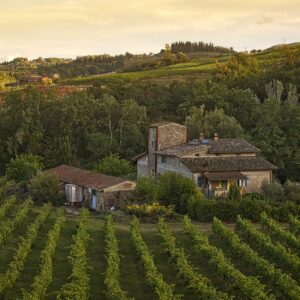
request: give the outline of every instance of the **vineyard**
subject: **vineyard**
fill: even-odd
[[[35,206],[29,198],[21,202],[13,196],[0,200],[0,299],[81,299],[206,299],[300,299],[300,222],[298,218],[290,216],[288,224],[279,224],[263,212],[259,223],[254,224],[238,216],[235,224],[226,224],[215,218],[213,224],[195,223],[185,216],[182,220],[167,222],[161,218],[156,224],[144,223],[134,217],[124,215],[116,212],[112,215],[100,216],[83,208],[78,214],[68,214],[61,208],[56,208],[49,205]]]

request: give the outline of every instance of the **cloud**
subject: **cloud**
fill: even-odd
[[[199,1],[191,0],[112,0],[108,1],[100,0],[27,0],[25,6],[22,0],[0,0],[1,5],[0,18],[0,56],[5,57],[12,53],[19,53],[23,56],[72,56],[107,52],[113,54],[128,51],[136,53],[146,51],[158,51],[165,43],[180,40],[205,41],[241,49],[249,45],[259,47],[265,43],[281,41],[283,36],[290,40],[299,38],[297,27],[299,23],[300,7],[297,0],[288,0],[284,2],[277,0],[244,0],[203,0]]]
[[[265,16],[261,16],[260,18],[256,20],[256,23],[260,25],[262,25],[272,23],[274,22],[274,19],[271,17]]]

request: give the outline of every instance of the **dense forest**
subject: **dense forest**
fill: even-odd
[[[175,80],[167,84],[156,83],[149,80],[141,80],[123,79],[106,81],[98,78],[87,91],[63,96],[57,95],[54,90],[47,93],[41,93],[36,87],[30,86],[22,90],[11,91],[5,94],[4,99],[0,106],[0,154],[1,158],[0,173],[4,173],[7,164],[11,158],[24,153],[36,154],[42,156],[45,167],[51,167],[64,163],[92,168],[102,159],[110,154],[118,154],[123,158],[128,159],[146,150],[147,128],[151,122],[159,120],[172,120],[183,124],[187,124],[190,138],[197,138],[200,132],[204,132],[207,138],[211,138],[214,132],[218,132],[221,138],[232,137],[243,137],[261,149],[263,156],[278,166],[277,176],[282,182],[288,179],[300,181],[300,109],[299,100],[300,78],[300,56],[298,52],[293,56],[288,55],[278,63],[265,67],[252,55],[237,53],[224,63],[216,65],[216,70],[210,79],[186,78],[182,80]],[[89,58],[77,58],[82,62]],[[100,58],[90,57],[92,61]]]

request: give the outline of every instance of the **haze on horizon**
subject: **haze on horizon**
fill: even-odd
[[[175,0],[129,0],[125,1],[117,0],[29,0],[25,2],[21,0],[0,0],[0,61],[9,60],[19,56],[33,58],[40,57],[74,57],[82,55],[107,53],[112,54],[119,54],[128,51],[132,53],[141,53],[158,52],[165,44],[175,41],[199,41],[212,42],[216,45],[228,47],[232,46],[235,50],[252,49],[263,49],[276,44],[300,41],[300,9],[299,0],[266,0],[262,1],[216,0],[187,0],[183,1]]]

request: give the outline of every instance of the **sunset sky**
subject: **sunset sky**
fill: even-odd
[[[106,53],[117,54],[127,51],[134,53],[151,52],[158,52],[168,42],[183,40],[212,42],[217,45],[226,46],[232,46],[237,50],[263,48],[286,41],[288,43],[300,41],[300,0],[251,0],[181,0],[111,0],[107,1],[95,0],[0,0],[0,60],[5,60],[20,56],[35,58],[39,56],[46,57],[75,57],[81,55]]]

